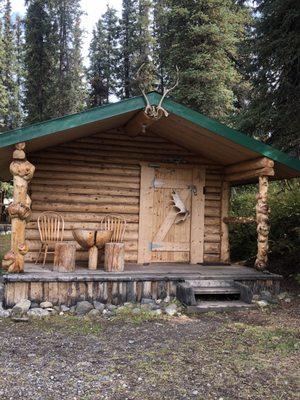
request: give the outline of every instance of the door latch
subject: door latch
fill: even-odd
[[[191,190],[192,194],[196,196],[197,196],[197,187],[194,185],[190,185],[189,184],[188,189]]]

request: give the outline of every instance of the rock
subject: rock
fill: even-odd
[[[291,302],[291,298],[286,298],[283,300],[287,303],[290,303]]]
[[[32,302],[31,305],[30,309],[31,307],[31,309],[38,308],[39,308],[39,304],[35,302]]]
[[[60,311],[64,313],[71,311],[70,310],[70,308],[65,305],[61,305],[60,307]]]
[[[155,302],[157,303],[155,304],[159,304],[157,305],[161,304],[162,300],[161,299],[157,299]]]
[[[142,298],[141,300],[141,304],[147,304],[151,305],[156,303],[155,302],[153,299],[146,298]]]
[[[30,309],[28,312],[28,316],[31,318],[44,318],[50,316],[50,312],[45,309],[41,308],[33,308],[35,309]]]
[[[76,315],[82,316],[80,315],[85,315],[90,311],[93,309],[93,305],[89,302],[87,301],[81,301],[77,303],[76,308],[76,312],[75,310]]]
[[[266,300],[259,300],[258,302],[257,300],[257,305],[262,308],[264,308],[270,305],[269,304]]]
[[[40,303],[40,308],[46,309],[49,308],[53,308],[53,304],[52,303],[48,301],[43,301],[45,302]]]
[[[259,301],[260,300],[260,296],[258,294],[254,294],[252,298],[252,301],[255,302]]]
[[[101,311],[97,309],[92,309],[92,310],[88,312],[87,316],[92,319],[94,319],[100,317],[101,313]]]
[[[76,313],[76,307],[74,306],[72,306],[69,311],[70,314],[73,315]]]
[[[29,318],[28,317],[27,313],[30,308],[31,304],[31,301],[27,300],[24,299],[24,300],[19,301],[13,308],[11,312],[11,316],[12,320],[17,321],[28,321]]]
[[[23,312],[27,312],[30,308],[31,305],[31,301],[26,299],[25,301],[25,299],[20,301],[12,308],[14,309],[16,307],[20,308],[22,311]]]
[[[286,292],[283,292],[279,293],[277,297],[279,300],[283,300],[289,296],[290,295]]]
[[[125,307],[132,308],[134,307],[134,303],[130,302],[125,302],[124,305]]]
[[[115,315],[114,312],[110,311],[105,309],[103,312],[103,314],[105,318],[109,318]]]
[[[101,312],[102,313],[105,308],[105,304],[97,301],[94,301],[93,304],[95,309]]]
[[[131,311],[133,312],[131,313],[136,315],[141,313],[141,309],[136,307],[137,308],[135,308]]]
[[[0,309],[0,318],[6,318],[10,317],[10,312],[9,310],[5,310],[1,308]]]
[[[262,300],[264,300],[268,302],[271,302],[273,299],[273,297],[271,293],[267,290],[264,290],[260,292],[260,296]]]
[[[151,308],[151,304],[145,303],[147,304],[141,304],[141,309],[146,310],[150,310]]]
[[[117,306],[112,304],[108,304],[107,306],[107,310],[112,312],[116,310],[117,308]]]
[[[171,301],[170,296],[165,296],[167,297],[163,300],[165,303],[169,303]]]
[[[152,310],[151,313],[156,316],[158,316],[162,315],[162,310],[160,309],[154,309],[156,310]]]
[[[60,312],[60,306],[54,306],[54,309],[58,312]]]
[[[175,316],[173,315],[177,314],[178,308],[176,304],[174,303],[173,303],[169,305],[165,308],[165,313],[170,316]]]

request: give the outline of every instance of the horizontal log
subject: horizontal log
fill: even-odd
[[[221,211],[219,207],[211,207],[205,206],[205,213],[204,211],[205,216],[220,216]]]
[[[108,213],[137,214],[139,213],[139,209],[138,205],[113,205],[109,204],[105,205],[98,205],[76,204],[67,204],[58,202],[56,203],[48,203],[35,201],[32,205],[32,210],[37,211],[46,211],[44,210],[62,212],[62,211],[69,212],[94,213]]]
[[[152,243],[152,251],[155,252],[167,251],[168,252],[189,252],[190,250],[190,243],[179,243],[165,242],[161,242],[159,243]]]
[[[65,230],[79,229],[95,229],[99,228],[99,221],[98,223],[96,219],[92,222],[70,222],[65,220]],[[126,235],[128,231],[133,233],[133,234],[138,232],[138,223],[129,221],[126,225]],[[31,218],[31,221],[27,223],[26,228],[27,231],[36,231],[37,233],[37,223],[36,218]],[[98,214],[98,222],[100,219],[101,215],[99,216]]]
[[[216,263],[220,262],[220,255],[216,254],[204,254],[204,262],[211,263]]]
[[[231,174],[238,173],[246,171],[255,170],[267,167],[269,168],[273,168],[274,166],[274,161],[268,158],[264,157],[260,158],[235,164],[234,164],[225,168],[224,171],[225,174]]]
[[[206,243],[205,241],[204,246],[204,253],[215,254],[219,254],[220,252],[220,243]]]
[[[61,173],[64,172],[80,173],[93,174],[98,176],[98,174],[105,175],[111,175],[136,177],[140,177],[140,171],[136,169],[128,169],[120,167],[121,168],[104,168],[100,166],[96,167],[90,166],[79,166],[75,164],[68,163],[68,165],[60,164],[42,163],[38,163],[37,167],[37,171],[53,171]]]
[[[37,229],[32,229],[26,228],[26,240],[38,240],[41,238]],[[138,231],[126,231],[125,234],[124,241],[128,242],[129,241],[137,241],[138,239]],[[64,235],[64,240],[73,240],[73,236],[72,229],[71,229],[66,230],[65,228]],[[88,228],[85,229],[94,229],[90,227]],[[86,228],[82,228],[80,229],[84,229]]]
[[[79,211],[75,212],[61,211],[60,212],[64,218],[65,221],[70,222],[76,222],[80,223],[81,222],[85,222],[87,223],[92,222],[99,221],[101,217],[107,214],[107,212],[99,213],[87,213],[85,214]],[[138,223],[138,214],[125,214],[122,212],[118,212],[118,215],[122,216],[128,221],[126,222],[131,222]],[[37,219],[41,212],[46,210],[45,205],[43,206],[45,207],[38,211],[33,210],[32,212],[31,219],[33,221]]]
[[[242,172],[238,173],[230,174],[224,176],[225,181],[232,182],[239,182],[248,181],[254,178],[255,178],[263,176],[274,176],[275,172],[273,168],[266,167],[260,169]]]
[[[119,163],[101,162],[101,163],[94,161],[70,160],[62,158],[55,159],[47,156],[49,154],[46,152],[42,154],[44,155],[36,158],[33,154],[29,156],[32,161],[36,164],[53,165],[71,165],[87,167],[95,167],[105,169],[123,169],[127,171],[140,171],[140,166],[138,165],[123,163],[125,164]]]
[[[41,178],[46,179],[48,178],[53,179],[62,179],[71,181],[74,180],[82,180],[88,182],[94,181],[101,182],[99,181],[110,182],[119,182],[119,181],[131,183],[139,183],[139,177],[134,177],[117,175],[97,174],[98,175],[92,174],[74,173],[54,171],[50,172],[44,171],[40,171],[37,166],[37,171],[34,177],[41,179]]]
[[[208,226],[215,226],[220,227],[221,222],[219,217],[213,216],[205,216],[205,221],[204,219],[205,227]]]
[[[102,189],[104,188],[109,190],[112,186],[111,181],[108,180],[100,182],[99,180],[94,182],[89,180],[75,180],[71,181],[66,179],[63,177],[53,179],[49,178],[48,179],[35,177],[31,183],[31,185],[38,184],[43,184],[47,183],[47,185],[52,186],[59,186],[72,185],[72,187],[91,188]],[[140,183],[125,182],[122,180],[113,182],[113,188],[136,189],[140,189]]]
[[[207,243],[220,243],[221,239],[220,233],[214,234],[208,233],[206,229],[205,231],[204,240]]]
[[[78,262],[85,261],[86,263],[86,267],[87,269],[88,256],[88,252],[82,251],[77,251],[76,254],[76,261],[80,261]],[[130,262],[137,262],[137,253],[136,251],[134,252],[126,252],[125,255],[125,261]],[[36,260],[38,253],[37,251],[32,251],[28,252],[25,258],[27,262],[33,262]],[[47,261],[49,262],[53,262],[54,256],[51,252],[47,257]],[[101,253],[100,258],[103,264],[104,258],[104,253]]]
[[[38,251],[40,246],[40,241],[38,240],[28,240],[29,251]],[[125,250],[128,251],[137,251],[137,247],[138,245],[137,241],[131,241],[129,242],[124,242],[125,244]],[[82,247],[74,240],[65,240],[67,243],[72,244],[76,246],[76,251],[83,251]],[[104,249],[100,249],[99,252],[104,251]]]
[[[255,223],[256,221],[257,220],[253,217],[245,217],[239,216],[233,217],[235,216],[228,216],[230,217],[225,217],[223,218],[223,222],[227,224],[244,224]]]
[[[80,203],[81,204],[91,204],[89,205],[96,204],[122,204],[135,205],[139,204],[139,197],[135,196],[106,196],[102,195],[98,196],[85,194],[78,195],[72,194],[65,194],[59,193],[53,188],[55,192],[54,194],[39,192],[33,192],[30,198],[34,201],[57,202],[65,202],[69,204],[75,203],[76,204]]]
[[[133,140],[133,139],[128,136],[124,130],[121,134],[120,132],[107,131],[105,132],[100,132],[95,134],[89,137],[95,138],[104,139],[104,138],[117,140],[119,139],[124,140],[124,139],[128,141]],[[134,138],[134,141],[142,143],[146,142],[155,143],[155,142],[160,144],[163,143],[169,143],[165,139],[156,135],[150,135],[150,134],[146,136],[142,135],[137,136],[139,137]]]
[[[206,225],[205,228],[205,235],[215,234],[220,235],[221,228],[220,227],[220,223],[217,225]]]
[[[209,207],[220,208],[221,204],[221,202],[217,200],[213,200],[206,198],[205,199],[205,206]]]
[[[110,188],[103,188],[99,189],[95,188],[91,188],[84,186],[75,187],[71,186],[56,185],[38,184],[34,182],[30,186],[31,190],[35,193],[41,192],[45,195],[53,193],[53,189],[57,193],[81,194],[99,196],[130,196],[128,197],[134,196],[139,197],[140,190],[136,189],[128,189],[122,188],[118,189]]]
[[[174,151],[179,151],[183,149],[177,145],[172,143],[166,142],[159,142],[159,143],[151,141],[150,143],[144,141],[142,142],[130,139],[131,140],[125,139],[127,138],[122,137],[122,139],[118,139],[117,142],[118,146],[127,147],[129,146],[133,148],[141,148],[141,147],[150,149],[154,150],[161,149],[163,146]],[[81,138],[76,140],[77,143],[86,143],[95,145],[99,146],[106,145],[116,145],[116,140],[112,137],[107,138],[101,137],[97,137],[89,136],[91,137]]]
[[[221,184],[222,184],[221,180],[210,180],[206,179],[205,185],[206,189],[208,187],[214,187],[214,188],[216,187],[221,188]],[[220,188],[219,190],[221,190]]]

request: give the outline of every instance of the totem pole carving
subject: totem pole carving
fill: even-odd
[[[27,193],[28,185],[34,174],[35,168],[26,158],[25,149],[25,143],[19,143],[15,145],[15,149],[13,153],[13,160],[10,166],[10,171],[13,176],[13,202],[8,207],[8,211],[11,218],[12,232],[11,249],[4,257],[2,263],[2,267],[10,273],[19,273],[24,271],[24,259],[25,255],[28,251],[28,247],[25,242],[25,233],[26,221],[29,220],[31,211],[31,200]]]
[[[258,270],[262,270],[267,267],[268,257],[268,252],[269,248],[268,239],[270,227],[269,226],[269,208],[267,203],[268,187],[268,177],[264,176],[265,177],[259,177],[259,192],[256,197],[257,199],[256,209],[257,231],[258,237],[257,242],[258,244],[256,261],[255,262],[255,266]]]

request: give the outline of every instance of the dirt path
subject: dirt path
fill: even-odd
[[[0,399],[37,400],[87,400],[110,399],[114,400],[137,399],[141,400],[160,399],[296,399],[300,352],[299,310],[294,303],[268,314],[257,311],[224,315],[207,315],[196,318],[181,317],[167,320],[135,321],[123,319],[111,321],[100,320],[96,322],[68,317],[55,317],[50,320],[16,324],[8,320],[0,320]]]

